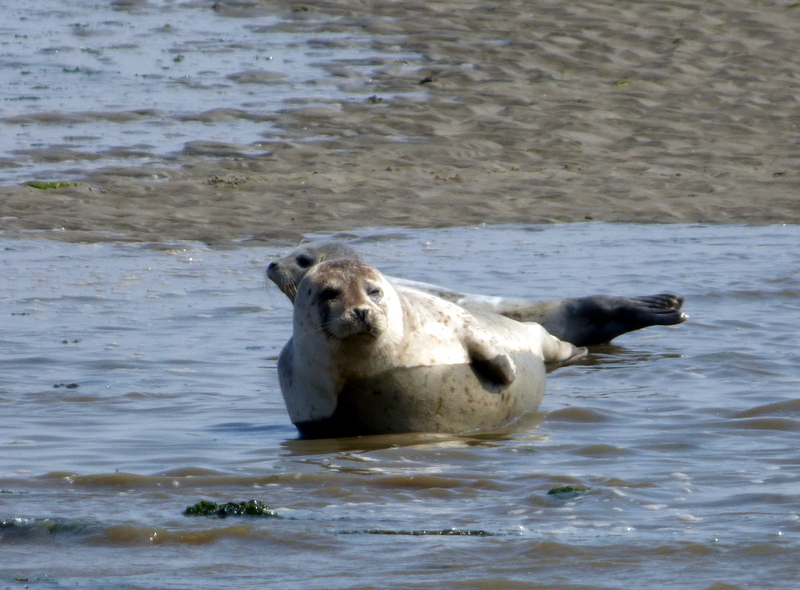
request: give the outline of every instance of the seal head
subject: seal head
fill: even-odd
[[[309,269],[323,261],[337,259],[360,260],[357,252],[345,244],[328,241],[316,241],[301,245],[285,256],[271,262],[268,266],[266,272],[267,278],[275,283],[282,292],[294,303],[299,284]]]
[[[321,267],[316,267],[302,280],[298,289],[297,304],[308,311],[306,315],[301,314],[296,319],[300,330],[312,330],[318,325],[327,340],[331,341],[341,341],[352,338],[378,339],[386,329],[388,323],[384,297],[384,279],[376,270],[357,260],[347,259],[339,259]]]

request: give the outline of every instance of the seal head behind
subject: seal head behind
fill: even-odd
[[[266,273],[268,279],[274,282],[282,292],[294,302],[299,284],[304,276],[311,267],[326,260],[341,259],[360,260],[357,252],[345,244],[331,241],[315,241],[301,245],[285,256],[273,261],[268,265]]]

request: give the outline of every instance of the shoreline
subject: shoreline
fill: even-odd
[[[800,139],[795,96],[800,89],[791,71],[800,71],[793,17],[800,16],[783,5],[753,10],[718,2],[667,7],[658,15],[645,5],[599,5],[587,2],[531,7],[521,0],[492,8],[477,2],[422,5],[404,1],[385,6],[336,0],[305,3],[302,12],[286,0],[271,3],[284,14],[286,30],[351,31],[375,36],[376,48],[392,41],[400,51],[421,54],[425,62],[405,69],[391,63],[379,68],[373,81],[375,93],[359,102],[331,102],[327,107],[298,105],[275,114],[270,123],[283,131],[268,143],[269,152],[258,156],[206,158],[184,153],[177,168],[120,168],[92,171],[77,185],[46,190],[23,186],[0,186],[0,230],[36,230],[51,238],[70,241],[194,241],[220,245],[247,238],[246,243],[296,243],[302,234],[372,227],[434,228],[485,224],[577,222],[800,224]],[[410,92],[424,87],[427,99],[389,98],[393,91]]]

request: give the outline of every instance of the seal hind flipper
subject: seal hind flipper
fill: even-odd
[[[671,294],[659,294],[632,298],[611,296],[595,296],[564,300],[564,304],[553,313],[538,320],[548,331],[562,339],[582,346],[606,343],[625,333],[656,325],[672,325],[679,324],[687,320],[688,316],[680,310],[685,298]]]
[[[657,295],[632,298],[632,301],[636,301],[640,303],[639,312],[642,313],[647,310],[647,317],[653,323],[649,325],[672,325],[680,323],[688,319],[688,315],[681,311],[684,301],[684,297],[678,296],[671,294],[659,294]]]

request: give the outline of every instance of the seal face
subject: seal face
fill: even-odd
[[[538,324],[517,322],[495,314],[472,314],[455,304],[417,290],[393,286],[378,270],[358,260],[339,259],[318,263],[307,272],[297,288],[293,316],[293,335],[280,354],[278,366],[281,389],[292,421],[305,436],[348,436],[372,433],[407,432],[457,432],[499,426],[537,408],[544,393],[545,362],[573,362],[586,352],[551,336]]]
[[[318,323],[323,334],[330,340],[343,340],[353,337],[377,338],[385,331],[387,324],[386,308],[382,305],[383,296],[382,277],[370,267],[356,260],[345,259],[316,270],[309,280],[305,282],[299,304],[310,309],[313,319],[301,318],[301,329]]]

